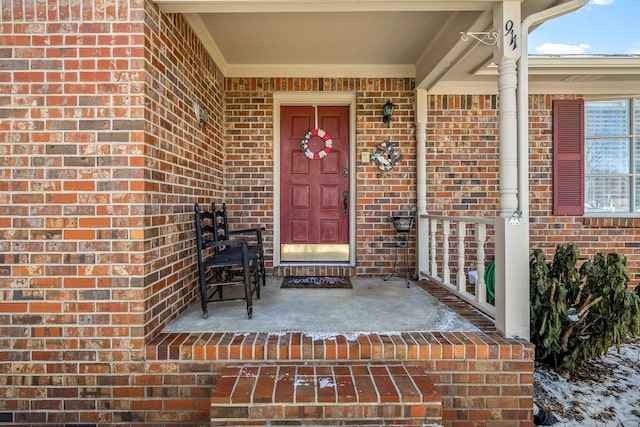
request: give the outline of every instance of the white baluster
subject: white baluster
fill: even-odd
[[[438,274],[438,269],[436,259],[437,245],[436,247],[437,219],[430,219],[430,226],[429,230],[431,238],[431,245],[430,249],[431,253],[431,268],[430,275],[435,278],[439,277]]]
[[[442,220],[443,242],[443,280],[446,285],[451,285],[450,278],[449,255],[449,247],[450,225],[450,220]]]
[[[460,220],[457,224],[458,251],[457,256],[457,285],[459,292],[467,292],[466,286],[465,263],[465,243],[466,223]]]
[[[476,267],[478,274],[478,278],[476,282],[475,297],[476,301],[482,303],[486,303],[486,286],[484,278],[485,266],[485,254],[486,232],[486,225],[482,223],[476,223],[476,242],[477,246],[476,255]]]

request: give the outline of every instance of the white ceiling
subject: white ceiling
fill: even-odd
[[[452,85],[474,91],[496,86],[496,70],[490,67],[493,48],[472,40],[462,42],[460,32],[487,32],[492,30],[493,7],[502,1],[489,0],[191,0],[155,0],[166,13],[183,13],[226,77],[413,77],[417,85],[428,89],[447,88]],[[544,61],[556,64],[551,73],[540,72],[542,82],[563,81],[570,75],[580,74],[585,70],[573,68],[571,74],[563,71],[558,57],[538,60],[538,66],[544,68]],[[522,18],[541,10],[563,3],[568,0],[522,0]],[[615,80],[629,78],[639,80],[640,58],[635,58],[635,64],[616,75]],[[599,73],[597,80],[604,78],[602,72],[610,74],[611,66],[601,67],[588,70],[586,81],[594,79],[593,72]]]
[[[324,63],[345,65],[388,64],[397,65],[414,64],[424,49],[426,43],[434,37],[440,23],[448,16],[448,12],[348,12],[286,13],[279,12],[266,14],[246,13],[208,14],[202,16],[202,20],[220,49],[226,61],[233,64],[277,64]]]

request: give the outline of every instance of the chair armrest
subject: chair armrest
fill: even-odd
[[[229,234],[240,234],[254,232],[261,233],[261,232],[266,230],[266,228],[264,227],[258,227],[256,228],[238,229],[229,231]]]
[[[255,237],[251,238],[251,240],[257,240],[258,245],[262,245],[263,238],[262,237],[262,232],[265,231],[265,227],[258,227],[256,228],[241,229],[231,230],[229,231],[229,235],[245,234],[252,233],[256,233]]]
[[[235,238],[237,239],[222,240],[216,241],[210,240],[203,243],[203,248],[207,248],[224,247],[231,246],[246,245],[250,239],[246,238]]]

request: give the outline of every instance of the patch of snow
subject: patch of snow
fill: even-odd
[[[255,377],[256,375],[256,374],[245,368],[242,368],[239,374],[240,374],[240,376],[248,378],[251,377]]]
[[[319,387],[322,389],[323,388],[334,388],[335,386],[335,384],[331,378],[321,378],[319,383]]]
[[[442,318],[439,325],[439,329],[447,331],[452,330],[452,326],[455,322],[457,318],[457,314],[455,312],[451,311],[444,311],[442,315]]]
[[[313,382],[311,379],[307,378],[298,378],[294,381],[293,385],[295,389],[296,388],[299,386],[309,385],[313,383]]]
[[[320,340],[335,340],[339,337],[344,337],[348,341],[357,341],[360,336],[367,335],[376,334],[382,336],[400,335],[402,332],[366,332],[363,331],[359,332],[303,332],[304,335],[311,338],[313,341]]]
[[[547,367],[537,364],[534,377],[535,387],[534,395],[536,403],[552,413],[558,420],[554,427],[640,427],[640,340],[635,340],[622,345],[619,354],[617,349],[613,346],[605,356],[592,362],[589,371],[570,375],[561,375]]]

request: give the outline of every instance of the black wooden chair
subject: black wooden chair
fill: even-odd
[[[208,303],[245,299],[248,318],[252,318],[252,306],[253,294],[260,299],[260,279],[264,280],[261,274],[262,269],[261,254],[262,248],[260,235],[260,244],[249,244],[251,239],[247,237],[240,237],[229,239],[228,226],[214,210],[207,212],[201,211],[200,206],[196,202],[194,209],[199,280],[203,318],[208,318]],[[243,294],[238,296],[224,297],[223,290],[228,287],[238,287],[243,286]]]
[[[228,219],[226,204],[223,202],[221,210],[216,209],[216,203],[211,203],[211,210],[215,215],[215,221],[218,231],[218,235],[223,240],[228,240],[235,236],[239,236],[247,238],[247,242],[251,249],[251,250],[255,250],[254,246],[257,246],[258,256],[260,261],[259,266],[259,277],[264,287],[266,284],[266,273],[264,257],[262,232],[265,231],[265,227],[234,229],[230,229]]]

